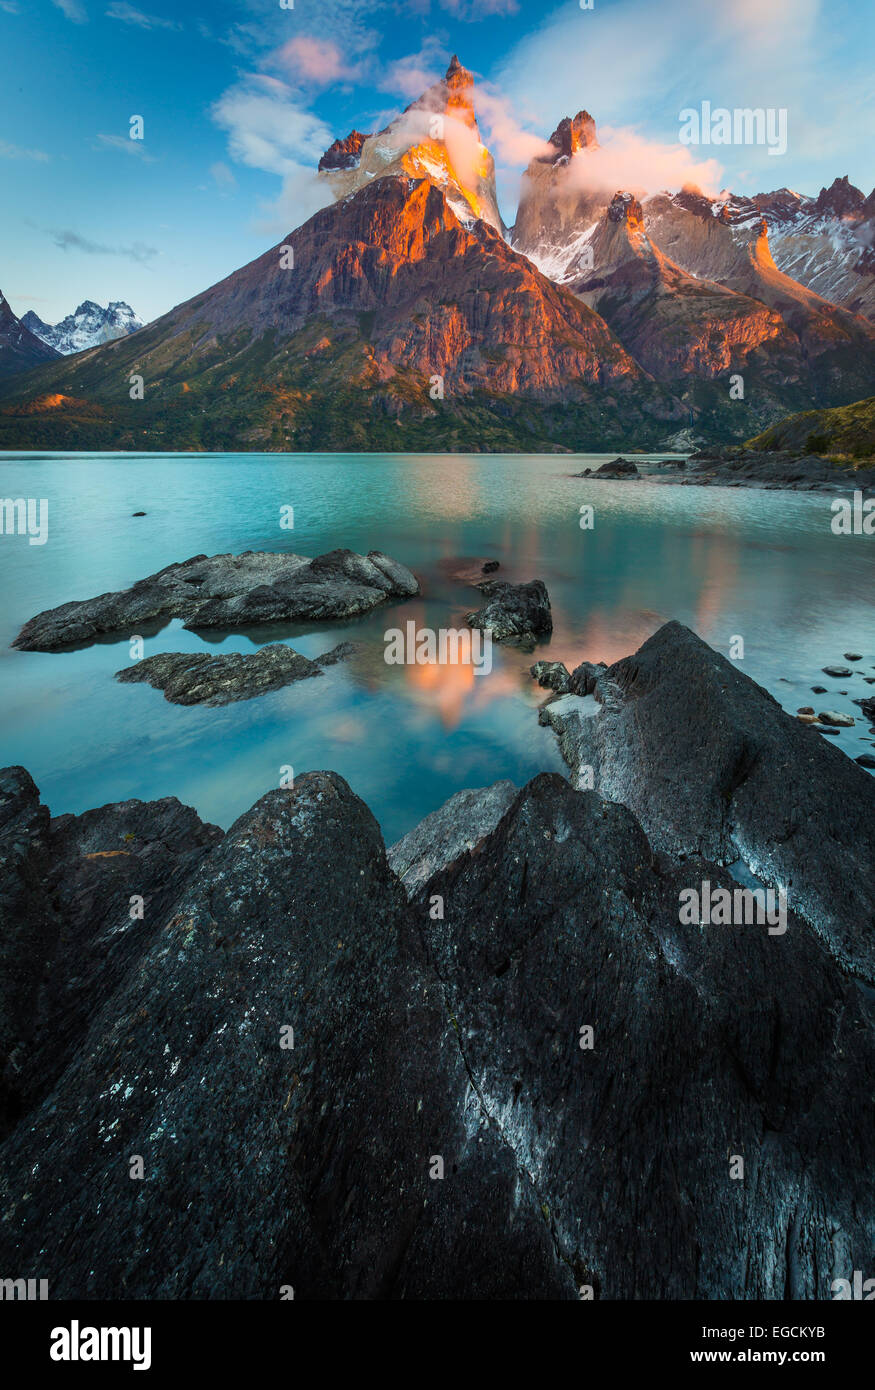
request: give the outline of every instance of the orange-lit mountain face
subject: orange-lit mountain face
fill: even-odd
[[[768,389],[770,397],[780,398],[780,387],[788,381],[804,384],[808,371],[799,338],[776,309],[749,294],[738,292],[707,278],[690,274],[665,255],[648,235],[641,203],[627,192],[617,193],[588,240],[593,269],[582,270],[567,286],[604,318],[630,353],[658,379],[680,381],[691,376],[705,382],[736,371],[759,373],[759,390]]]
[[[711,382],[731,371],[755,371],[758,375],[757,409],[778,410],[789,392],[815,403],[856,400],[869,392],[875,369],[875,326],[825,299],[779,269],[771,252],[770,229],[795,219],[804,201],[788,190],[755,200],[712,200],[690,190],[650,197],[641,204],[633,194],[605,190],[587,164],[592,151],[599,148],[594,122],[585,112],[562,123],[551,138],[556,157],[532,162],[525,177],[512,243],[555,281],[570,288],[607,320],[629,352],[660,381]],[[821,218],[861,218],[866,214],[863,198],[844,181],[823,192],[810,210]]]
[[[355,130],[344,140],[335,142],[320,162],[319,173],[337,199],[349,197],[374,179],[391,175],[427,179],[443,192],[451,208],[462,221],[481,218],[502,234],[504,229],[496,198],[494,161],[481,140],[475,112],[473,75],[454,57],[444,79],[433,86],[382,131],[365,137]]]
[[[614,189],[599,190],[580,186],[569,176],[571,161],[585,161],[586,151],[598,148],[595,120],[587,111],[580,111],[574,118],[564,118],[550,138],[551,155],[539,156],[531,161],[523,178],[517,217],[511,239],[515,248],[530,257],[545,273],[558,280],[565,280],[575,261],[575,249],[582,249],[588,233],[607,209]]]
[[[671,447],[695,414],[699,438],[745,438],[787,413],[815,404],[839,404],[865,395],[875,368],[875,332],[868,323],[826,302],[777,270],[761,226],[739,233],[730,214],[692,193],[646,200],[596,187],[585,166],[598,146],[595,123],[586,110],[560,122],[541,155],[530,164],[511,245],[497,207],[493,160],[479,137],[473,77],[455,58],[443,79],[376,135],[354,130],[326,150],[318,172],[336,200],[258,259],[131,336],[22,375],[0,388],[0,447],[110,447],[335,449],[503,449]],[[729,374],[743,370],[749,390],[742,404],[729,404]],[[134,372],[145,380],[144,401],[132,404],[127,383]],[[75,400],[76,410],[37,406],[58,396]]]

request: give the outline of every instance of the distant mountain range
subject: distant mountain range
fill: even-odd
[[[336,199],[266,254],[143,329],[0,384],[0,447],[224,449],[594,449],[626,446],[679,447],[696,439],[746,439],[791,411],[845,404],[868,394],[875,372],[875,327],[861,310],[873,312],[872,203],[843,179],[811,201],[789,191],[714,201],[691,189],[640,199],[630,190],[597,188],[586,160],[598,143],[595,121],[586,111],[560,122],[545,153],[527,170],[515,227],[507,230],[497,205],[493,159],[479,138],[472,75],[454,57],[446,76],[379,133],[352,132],[325,152],[317,173]],[[730,394],[730,378],[743,377],[744,399]],[[131,377],[143,379],[143,399],[131,399]],[[829,282],[830,300],[812,287]]]
[[[86,300],[73,312],[55,325],[46,324],[32,309],[22,316],[21,321],[34,335],[63,355],[69,355],[126,336],[144,326],[129,304],[122,301],[110,302],[106,309],[93,301]]]

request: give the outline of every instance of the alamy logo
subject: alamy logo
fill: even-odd
[[[80,1326],[78,1320],[72,1320],[69,1327],[58,1326],[52,1329],[51,1335],[50,1356],[52,1360],[69,1362],[82,1361],[132,1361],[134,1370],[148,1370],[151,1366],[151,1328],[106,1327]]]
[[[830,1287],[835,1301],[845,1300],[866,1301],[875,1300],[875,1279],[869,1279],[864,1282],[862,1272],[856,1269],[853,1274],[853,1281],[841,1278],[833,1281]]]
[[[702,101],[701,110],[686,108],[679,113],[680,126],[679,141],[687,145],[767,145],[769,156],[781,156],[787,152],[787,108],[761,108],[712,108],[710,101]]]
[[[684,888],[679,895],[679,921],[684,925],[768,925],[769,935],[783,935],[787,928],[787,902],[785,894],[780,889],[776,895],[774,889],[711,888],[710,881],[704,880],[699,888]]]
[[[875,497],[865,500],[862,490],[855,489],[852,500],[848,498],[837,498],[831,504],[831,531],[837,535],[853,534],[858,535],[875,535]]]
[[[44,545],[48,538],[48,499],[15,499],[5,498],[0,500],[0,534],[6,536],[11,535],[28,536],[30,545]]]
[[[0,1300],[7,1301],[21,1300],[25,1301],[48,1300],[48,1279],[23,1278],[13,1279],[0,1279]]]
[[[410,619],[403,630],[399,628],[387,630],[384,634],[384,658],[387,664],[412,665],[471,665],[475,675],[489,674],[492,669],[492,639],[490,630],[470,629],[421,629]]]

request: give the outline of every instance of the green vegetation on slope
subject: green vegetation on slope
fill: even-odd
[[[836,458],[868,461],[875,458],[875,396],[848,405],[827,409],[807,411],[782,420],[748,442],[749,447],[764,450],[786,449]]]

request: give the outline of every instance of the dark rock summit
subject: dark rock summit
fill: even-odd
[[[321,675],[323,667],[332,665],[352,654],[354,644],[342,643],[320,658],[312,661],[285,644],[272,644],[250,654],[233,652],[224,654],[196,653],[161,653],[142,660],[116,673],[116,680],[127,683],[146,683],[164,692],[165,699],[176,704],[217,706],[248,699],[276,690],[299,680]]]
[[[517,788],[509,781],[502,781],[485,788],[463,790],[455,794],[442,806],[433,812],[387,851],[389,865],[400,879],[408,895],[413,897],[434,874],[445,868],[463,853],[472,851],[494,828],[516,796]]]
[[[364,142],[371,136],[353,129],[346,138],[336,140],[321,157],[318,166],[318,171],[333,170],[346,170],[358,167]]]
[[[122,591],[106,593],[89,600],[70,602],[36,615],[22,629],[12,645],[23,650],[52,651],[108,633],[136,634],[141,625],[183,617],[187,628],[231,629],[270,622],[335,620],[360,615],[389,600],[406,598],[420,592],[417,579],[407,568],[380,552],[373,551],[366,557],[341,548],[313,559],[293,554],[248,551],[240,555],[196,556],[182,563],[173,564]]]

